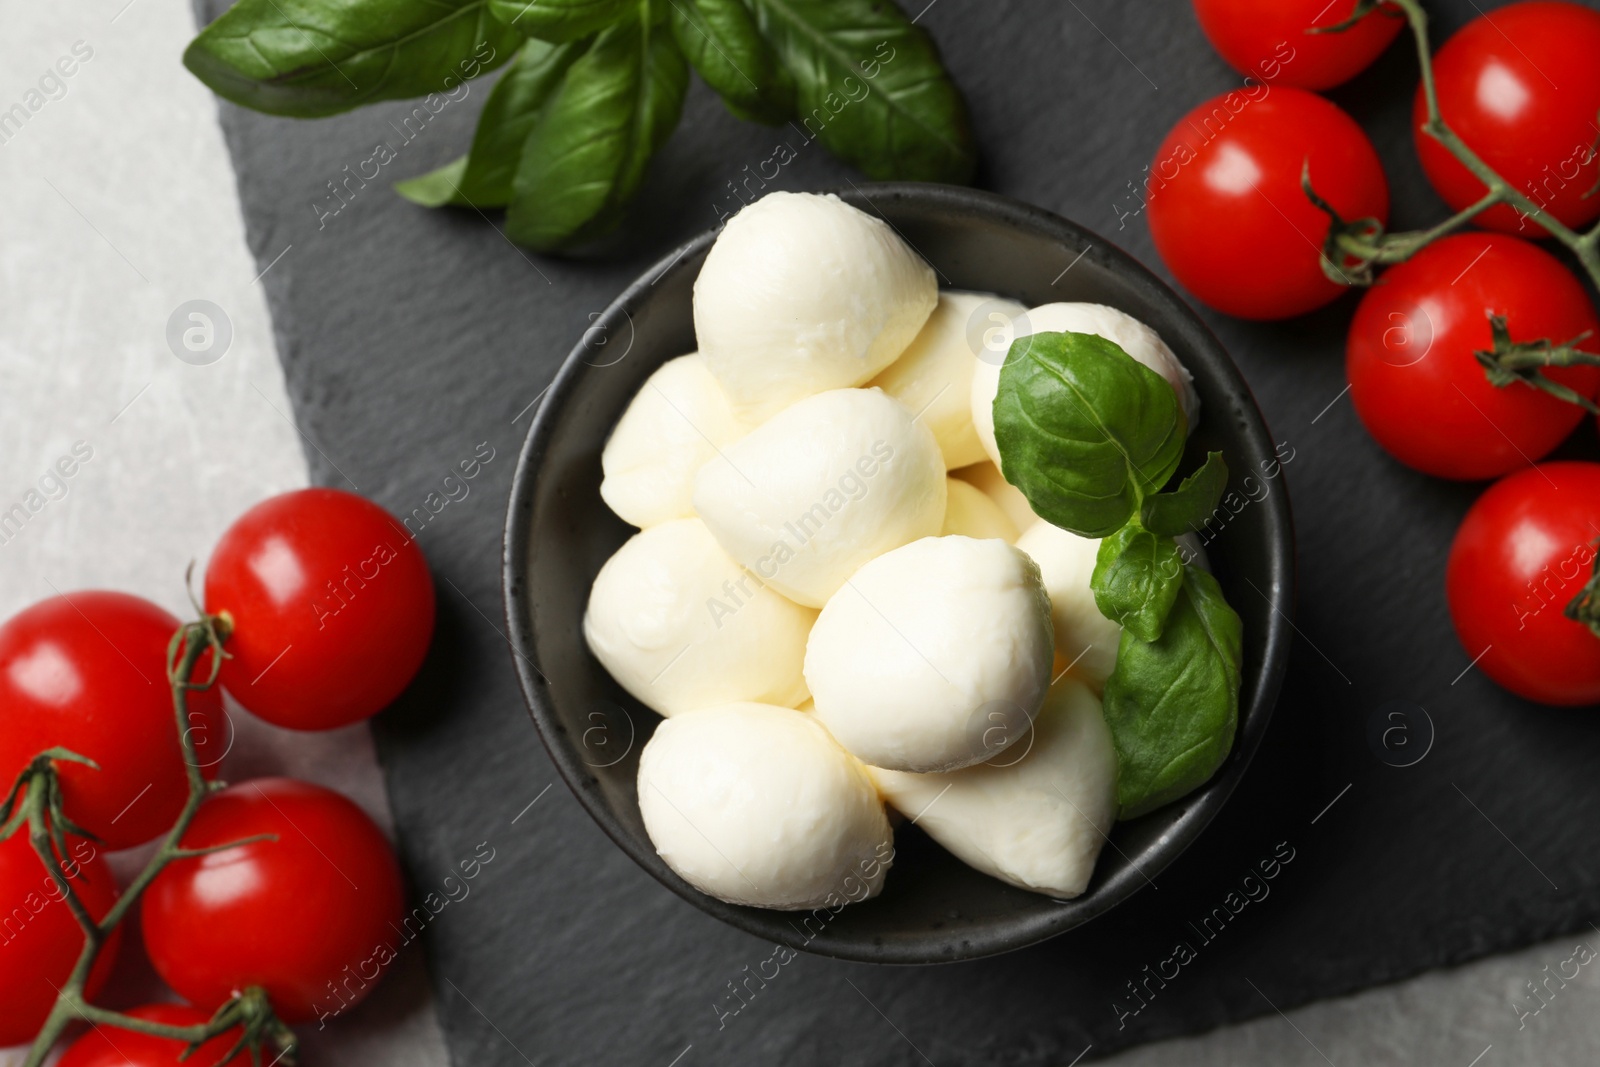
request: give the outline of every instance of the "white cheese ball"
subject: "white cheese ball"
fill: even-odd
[[[695,472],[720,449],[751,429],[734,416],[725,395],[698,352],[671,360],[654,372],[640,389],[613,430],[602,453],[601,497],[619,517],[640,528],[695,515],[691,500]]]
[[[698,518],[668,522],[645,530],[628,540],[602,568],[594,581],[583,625],[588,647],[619,684],[644,704],[664,716],[744,699],[793,707],[808,698],[801,673],[805,641],[818,612],[796,604],[767,587],[727,555]]]
[[[997,464],[989,461],[984,462],[951,472],[952,477],[967,482],[980,490],[998,505],[1020,532],[1025,530],[1040,519],[1033,511],[1024,493],[1006,481]]]
[[[958,478],[951,477],[947,481],[947,505],[941,536],[957,535],[980,539],[995,538],[1014,543],[1019,535],[1017,526],[1000,506],[978,488]]]
[[[1102,615],[1095,602],[1090,584],[1101,540],[1084,538],[1039,519],[1024,531],[1015,544],[1038,565],[1050,602],[1057,654],[1062,658],[1062,668],[1070,667],[1069,673],[1099,692],[1116,665],[1121,626]]]
[[[1098,335],[1118,344],[1129,356],[1166,379],[1175,391],[1191,432],[1197,424],[1200,404],[1190,374],[1156,331],[1139,320],[1115,308],[1091,303],[1052,303],[1027,310],[1016,322],[1015,337],[1048,332],[1072,332]],[[981,362],[975,367],[971,393],[972,415],[975,429],[990,459],[999,465],[1000,457],[994,434],[993,405],[998,390],[1002,360]]]
[[[778,591],[800,603],[820,608],[863,563],[912,540],[939,533],[946,505],[946,480],[943,462],[932,433],[903,406],[879,390],[847,389],[825,392],[797,402],[727,448],[698,472],[693,498],[695,509],[727,552]]]
[[[682,878],[701,891],[728,903],[785,910],[837,907],[877,895],[893,857],[892,835],[883,804],[863,766],[837,744],[813,717],[794,710],[753,703],[740,703],[686,713],[661,723],[641,753],[637,792],[645,827],[659,855]]]
[[[945,774],[913,774],[873,768],[870,773],[887,800],[964,863],[1014,886],[1064,899],[1079,896],[1087,888],[1099,853],[1115,822],[1117,761],[1111,736],[1098,699],[1080,683],[1067,677],[1053,686],[1028,738],[986,764]]]
[[[984,293],[941,292],[938,304],[911,344],[896,361],[869,383],[901,401],[935,433],[948,468],[958,468],[985,460],[987,454],[972,423],[971,382],[975,367],[983,360],[1003,359],[1012,332],[1011,317],[1024,311],[1021,304]],[[998,344],[997,354],[989,348]]]
[[[863,384],[894,361],[913,340],[938,301],[935,273],[885,222],[848,205],[833,195],[773,192],[740,211],[726,225],[709,252],[694,287],[694,325],[702,354],[741,414],[754,420],[769,416],[794,401],[817,392]]]
[[[919,772],[952,770],[988,760],[1024,735],[1050,683],[1053,651],[1049,601],[1033,561],[1004,541],[953,536],[921,539],[869,562],[826,604],[808,639],[804,672],[815,703],[815,715],[849,751],[873,766]]]

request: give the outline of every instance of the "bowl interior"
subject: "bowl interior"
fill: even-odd
[[[536,726],[566,782],[609,835],[654,876],[698,907],[765,939],[836,957],[875,962],[921,963],[971,958],[1021,947],[1081,924],[1135,893],[1195,839],[1238,782],[1265,728],[1286,664],[1292,591],[1292,538],[1286,493],[1277,475],[1274,446],[1247,386],[1212,334],[1172,291],[1119,249],[1059,217],[989,193],[909,183],[853,188],[840,197],[889,221],[935,268],[942,287],[996,292],[1031,306],[1057,301],[1089,301],[1118,307],[1154,326],[1194,375],[1203,410],[1180,471],[1192,470],[1209,450],[1223,450],[1230,468],[1230,491],[1205,537],[1212,568],[1245,626],[1240,732],[1228,761],[1205,787],[1165,809],[1117,826],[1086,894],[1067,902],[1016,889],[971,870],[906,823],[896,831],[896,862],[880,897],[830,914],[799,915],[723,904],[689,887],[658,858],[646,834],[635,798],[638,754],[660,718],[624,692],[586,649],[580,627],[591,583],[603,563],[635,531],[610,512],[598,495],[601,451],[611,429],[645,378],[665,361],[694,349],[691,288],[715,234],[705,233],[657,264],[613,304],[570,354],[536,417],[520,459],[508,517],[505,566],[507,609],[517,666]]]

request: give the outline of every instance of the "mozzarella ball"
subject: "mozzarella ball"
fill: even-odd
[[[815,703],[814,713],[846,749],[873,766],[919,772],[952,770],[987,760],[1024,735],[1049,686],[1053,652],[1049,601],[1033,561],[1003,541],[954,536],[921,539],[868,562],[824,607],[807,643],[804,672]]]
[[[728,903],[785,910],[837,907],[877,895],[893,857],[892,835],[883,804],[863,766],[842,749],[813,717],[794,710],[755,703],[740,703],[689,712],[661,723],[641,753],[637,792],[645,827],[659,855],[682,878],[701,891]]]
[[[725,395],[698,352],[671,360],[654,372],[635,396],[614,429],[602,453],[601,496],[616,514],[636,527],[648,527],[674,519],[693,517],[692,492],[695,472],[720,449],[751,429],[734,416]]]
[[[997,504],[1019,531],[1025,530],[1040,519],[1033,511],[1024,493],[1006,481],[997,464],[989,461],[984,462],[951,472],[952,477],[965,481],[981,491]]]
[[[727,448],[698,472],[693,498],[695,509],[727,552],[778,591],[800,603],[819,608],[864,562],[915,539],[939,533],[947,501],[944,465],[932,433],[903,406],[878,390],[847,389],[825,392],[797,402]]]
[[[1093,303],[1053,303],[1027,310],[1016,322],[1015,337],[1022,337],[1045,332],[1072,332],[1098,335],[1117,344],[1131,357],[1163,377],[1174,388],[1190,432],[1198,424],[1199,399],[1192,383],[1192,376],[1156,331],[1137,319],[1117,309]],[[971,397],[974,428],[990,459],[999,465],[1000,457],[994,434],[993,405],[998,389],[1002,360],[980,361],[974,368]]]
[[[833,195],[773,192],[740,211],[726,225],[709,252],[694,287],[693,310],[696,335],[708,365],[744,417],[761,419],[810,394],[864,383],[893,362],[913,340],[938,301],[935,273],[885,222],[848,205]]]
[[[1000,506],[978,488],[960,479],[952,477],[947,480],[947,504],[944,522],[941,532],[942,536],[958,535],[979,539],[995,538],[1014,543],[1020,533],[1016,525]]]
[[[963,862],[1011,885],[1059,898],[1074,898],[1086,890],[1098,855],[1115,822],[1117,760],[1098,697],[1070,677],[1052,686],[1029,737],[986,764],[944,774],[911,774],[874,768],[869,772],[888,801]]]
[[[1098,539],[1084,538],[1040,520],[1024,530],[1015,545],[1036,563],[1049,596],[1057,653],[1070,673],[1099,692],[1115,667],[1122,626],[1102,616],[1095,602],[1090,584],[1100,543]]]
[[[997,358],[986,346],[1000,336],[1008,348],[1012,316],[1023,312],[1023,305],[988,294],[963,292],[942,292],[936,308],[905,352],[870,383],[902,402],[935,433],[948,468],[958,468],[984,460],[987,456],[972,422],[971,377],[980,360]],[[998,358],[1004,359],[1005,347],[998,347]]]
[[[583,625],[588,646],[599,661],[630,694],[663,716],[744,699],[793,707],[807,699],[802,673],[805,640],[817,614],[779,595],[729,557],[698,518],[653,525],[628,540],[602,568],[594,581]]]

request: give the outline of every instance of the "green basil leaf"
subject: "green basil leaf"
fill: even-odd
[[[681,51],[707,84],[720,95],[736,117],[769,123],[781,123],[793,115],[795,95],[793,81],[778,60],[777,54],[761,35],[753,16],[742,0],[671,0],[671,26]]]
[[[395,182],[393,188],[406,199],[425,207],[439,207],[449,205],[466,206],[477,201],[469,201],[461,191],[468,160],[465,155],[432,171],[407,179]]]
[[[932,40],[889,0],[750,0],[763,36],[772,43],[797,86],[798,121],[809,135],[875,180],[919,180],[963,183],[971,179],[977,161],[964,100],[942,65]]]
[[[443,93],[508,61],[520,43],[522,37],[490,16],[484,0],[294,0],[241,0],[201,31],[185,51],[183,59],[189,70],[221,97],[258,111],[294,117],[324,117],[380,100],[405,99]]]
[[[569,68],[588,47],[587,41],[557,45],[530,39],[492,88],[480,116],[469,154],[433,171],[395,184],[398,193],[424,206],[504,207],[511,199],[513,178],[526,139],[542,116],[544,107],[559,89]]]
[[[1159,536],[1132,523],[1102,540],[1091,580],[1091,590],[1100,613],[1147,643],[1158,640],[1183,583],[1184,564],[1176,542],[1170,536]]]
[[[641,4],[636,15],[601,32],[590,49],[572,65],[560,89],[525,142],[513,183],[513,197],[506,214],[506,233],[512,240],[539,250],[555,250],[597,237],[615,227],[641,182],[648,163],[678,122],[687,88],[688,68],[655,4]]]
[[[1200,528],[1208,517],[1212,516],[1226,489],[1228,478],[1228,470],[1221,452],[1210,452],[1205,463],[1181,482],[1177,490],[1157,494],[1146,498],[1141,509],[1141,525],[1156,533],[1172,536]]]
[[[1051,523],[1085,537],[1104,538],[1120,529],[1136,514],[1144,498],[1161,490],[1181,460],[1187,428],[1174,391],[1164,378],[1127,355],[1117,344],[1096,335],[1056,332],[1018,337],[1007,354],[993,408],[996,434],[1005,479],[1023,491],[1034,511]]]
[[[638,0],[488,0],[489,10],[498,21],[528,37],[559,43],[576,40],[618,22],[636,4]]]
[[[1187,566],[1182,586],[1160,639],[1148,643],[1126,629],[1121,638],[1116,666],[1105,687],[1103,707],[1119,758],[1118,797],[1120,818],[1132,818],[1172,802],[1208,781],[1232,748],[1237,723],[1243,626],[1210,573]]]

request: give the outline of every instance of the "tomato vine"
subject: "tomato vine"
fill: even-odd
[[[0,808],[0,841],[26,829],[31,844],[83,932],[85,945],[24,1061],[25,1067],[40,1067],[69,1024],[79,1020],[185,1042],[192,1050],[220,1035],[238,1029],[239,1039],[221,1062],[248,1048],[253,1063],[260,1065],[263,1047],[276,1047],[281,1053],[276,1062],[292,1064],[296,1042],[292,1031],[277,1018],[265,994],[259,988],[248,988],[220,1007],[206,1024],[175,1026],[106,1009],[91,1003],[85,993],[89,978],[102,949],[145,890],[170,863],[272,838],[266,834],[199,849],[182,847],[181,840],[213,786],[204,777],[189,723],[188,693],[213,687],[227,654],[223,647],[230,631],[224,618],[208,615],[195,603],[198,620],[182,624],[169,641],[166,668],[189,790],[182,812],[147,863],[99,921],[93,918],[73,886],[75,864],[68,860],[67,836],[94,838],[65,815],[55,763],[65,761],[97,768],[95,762],[59,746],[39,753],[15,780]],[[212,654],[207,677],[197,682],[195,674],[207,652]]]
[[[1444,120],[1440,108],[1428,35],[1428,16],[1419,0],[1358,0],[1350,17],[1338,25],[1309,32],[1341,32],[1355,25],[1359,20],[1384,5],[1400,9],[1413,35],[1419,64],[1427,117],[1421,129],[1461,162],[1488,190],[1480,199],[1434,227],[1419,231],[1388,234],[1376,219],[1345,221],[1314,191],[1308,174],[1303,177],[1303,188],[1315,204],[1329,214],[1332,223],[1322,259],[1323,270],[1331,280],[1344,284],[1371,284],[1371,267],[1402,262],[1437,238],[1454,231],[1496,205],[1506,204],[1536,223],[1573,252],[1595,286],[1600,286],[1600,223],[1581,233],[1564,224],[1489,166]]]

